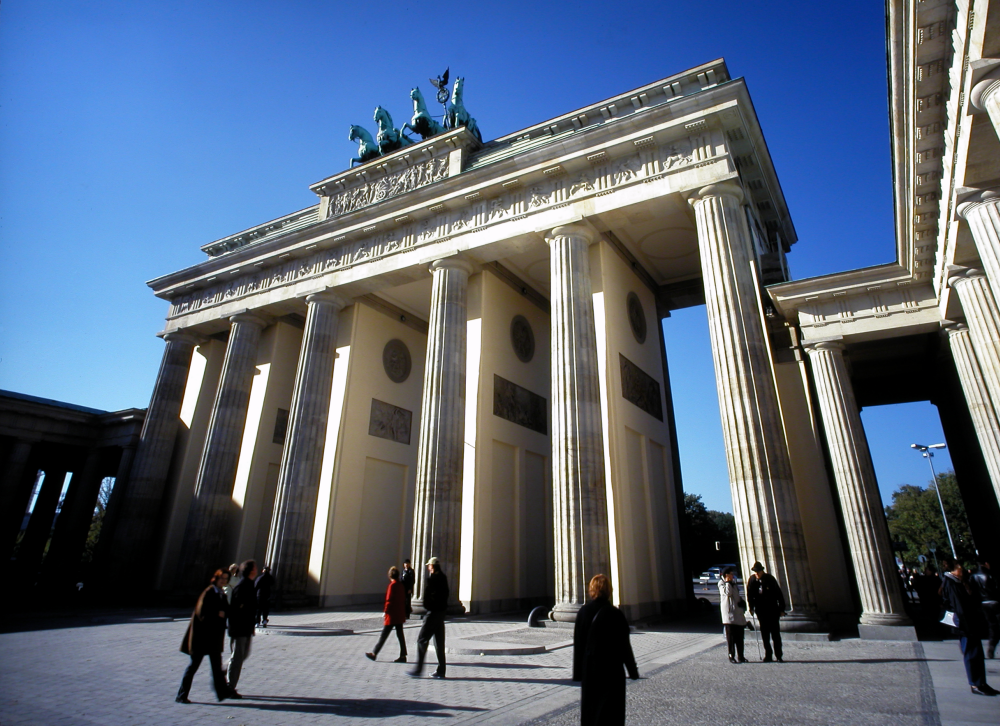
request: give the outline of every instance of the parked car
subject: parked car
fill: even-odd
[[[716,584],[721,578],[721,572],[725,569],[729,567],[735,568],[737,573],[736,580],[740,584],[742,581],[738,566],[734,564],[722,564],[713,566],[701,574],[699,581],[703,584]]]

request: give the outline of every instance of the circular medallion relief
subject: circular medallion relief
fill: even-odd
[[[408,378],[411,370],[411,358],[408,348],[401,340],[393,339],[385,345],[382,358],[385,373],[393,382],[402,383]]]
[[[637,341],[641,344],[645,342],[647,331],[646,317],[641,303],[636,293],[630,292],[627,297],[627,313],[631,329]]]
[[[512,347],[516,355],[521,361],[526,363],[531,361],[533,357],[535,349],[535,342],[533,332],[529,322],[522,315],[517,315],[512,319],[510,330]]]

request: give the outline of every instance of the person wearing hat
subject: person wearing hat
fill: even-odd
[[[786,614],[786,606],[782,591],[775,578],[764,571],[764,567],[758,560],[752,567],[753,573],[747,586],[747,596],[750,613],[758,618],[760,636],[763,642],[765,655],[762,662],[772,662],[772,658],[778,662],[783,662],[783,653],[779,622],[779,618]],[[771,643],[773,639],[773,652]]]
[[[446,678],[445,640],[445,617],[448,603],[449,589],[447,578],[441,569],[438,557],[431,557],[426,564],[428,574],[424,581],[423,592],[423,604],[426,614],[417,639],[418,648],[416,666],[408,675],[418,676],[422,673],[427,649],[431,638],[434,638],[438,662],[438,666],[432,677]]]

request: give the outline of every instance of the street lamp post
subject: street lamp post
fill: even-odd
[[[911,444],[911,448],[920,451],[923,457],[927,459],[929,465],[932,473],[932,480],[938,499],[952,555],[952,557],[957,558],[957,554],[948,523],[933,463],[933,454],[932,449],[938,449],[945,448],[947,444],[942,443],[926,446],[918,444]]]

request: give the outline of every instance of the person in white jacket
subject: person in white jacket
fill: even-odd
[[[722,577],[719,581],[721,615],[727,641],[729,662],[734,663],[743,663],[747,662],[744,656],[744,633],[747,623],[744,612],[745,608],[745,601],[740,597],[738,586],[735,580],[735,568],[729,567],[722,571]]]

